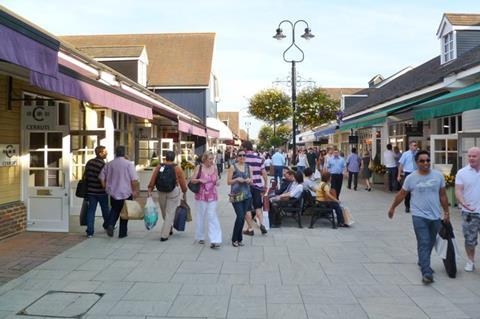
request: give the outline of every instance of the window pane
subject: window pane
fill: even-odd
[[[446,159],[445,152],[439,152],[435,153],[435,163],[438,164],[444,164],[446,163]]]
[[[444,140],[435,140],[434,150],[437,151],[445,151],[446,149],[446,141]]]
[[[48,186],[53,187],[63,187],[63,171],[59,170],[49,170],[47,171],[48,181]]]
[[[456,133],[457,130],[456,125],[456,119],[455,117],[451,117],[450,124],[450,134],[452,134]]]
[[[457,131],[462,131],[462,117],[461,115],[457,117],[458,121],[458,124]]]
[[[448,151],[457,151],[457,140],[455,139],[449,139],[447,142],[448,147]]]
[[[57,148],[61,149],[62,147],[62,133],[57,133],[48,133],[47,136],[47,142],[48,148]]]
[[[58,108],[58,124],[63,126],[64,125],[68,125],[68,104],[63,103],[59,103]]]
[[[48,162],[48,167],[53,168],[60,168],[62,163],[62,153],[61,151],[58,151],[54,152],[48,152],[47,158]]]
[[[30,133],[30,149],[32,150],[42,148],[46,147],[45,146],[45,133]]]
[[[42,151],[33,151],[31,152],[30,153],[30,167],[32,167],[43,168],[45,164],[44,161],[44,152]]]
[[[97,111],[97,128],[104,128],[105,126],[105,111]]]
[[[45,181],[44,177],[45,171],[43,170],[30,170],[29,175],[29,179],[28,183],[29,187],[41,187],[45,186]]]

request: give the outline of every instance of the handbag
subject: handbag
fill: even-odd
[[[124,203],[122,210],[119,217],[125,220],[143,220],[144,218],[144,211],[140,204],[137,201],[133,200],[125,200]]]
[[[373,170],[375,166],[371,158],[368,165],[368,169],[371,171],[373,171]]]
[[[85,179],[86,170],[85,170],[81,180],[79,180],[76,189],[75,196],[81,198],[86,198],[87,190],[88,192],[87,186],[88,188],[87,182]]]
[[[245,200],[245,193],[243,192],[238,192],[240,193],[236,193],[228,194],[229,198],[229,201],[232,203],[240,202],[244,200]]]
[[[187,186],[194,194],[199,193],[201,184],[199,183],[192,183],[192,181],[190,180]],[[197,180],[201,175],[202,169],[202,165],[200,164],[199,170],[197,175],[196,178]]]

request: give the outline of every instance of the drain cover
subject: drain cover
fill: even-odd
[[[18,315],[23,315],[44,317],[57,318],[80,318],[100,300],[103,295],[102,293],[72,292],[64,291],[49,291],[31,304],[19,312]]]

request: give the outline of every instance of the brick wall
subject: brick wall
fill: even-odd
[[[25,205],[21,201],[0,205],[0,239],[2,239],[24,231],[26,230],[26,225],[27,213]]]

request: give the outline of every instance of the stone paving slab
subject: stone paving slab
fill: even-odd
[[[245,247],[234,248],[229,243],[235,215],[227,199],[227,189],[225,185],[220,188],[219,216],[223,232],[223,246],[217,250],[210,249],[208,244],[202,245],[194,242],[193,223],[188,224],[186,233],[176,232],[167,242],[160,242],[159,226],[151,231],[146,231],[141,221],[129,223],[129,235],[126,239],[109,238],[100,230],[94,238],[83,241],[49,260],[45,259],[28,272],[0,286],[0,318],[29,318],[14,315],[50,290],[104,293],[103,297],[90,309],[84,318],[309,318],[480,318],[480,272],[467,273],[463,271],[464,256],[460,256],[457,262],[458,274],[456,279],[450,279],[446,274],[441,260],[434,254],[431,258],[436,280],[431,286],[423,286],[417,264],[416,245],[410,217],[400,206],[393,221],[386,218],[386,212],[394,194],[377,191],[342,191],[342,199],[351,210],[356,223],[349,229],[331,229],[328,222],[320,221],[314,229],[298,229],[293,219],[285,219],[283,228],[271,230],[265,237],[255,228],[255,236],[244,238]],[[464,247],[458,210],[452,209],[452,219],[459,247]],[[27,268],[27,262],[17,265]],[[189,203],[194,201],[189,193]],[[79,235],[85,230],[78,228]]]

